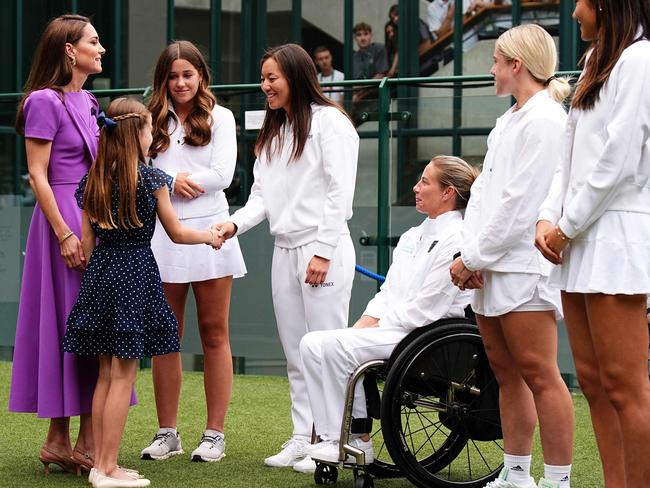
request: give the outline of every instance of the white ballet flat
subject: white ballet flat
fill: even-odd
[[[138,488],[150,486],[150,480],[145,478],[129,479],[118,479],[103,475],[95,471],[94,479],[91,485],[95,488]]]

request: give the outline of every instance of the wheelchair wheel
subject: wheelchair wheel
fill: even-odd
[[[496,477],[502,466],[503,453],[498,404],[498,386],[489,366],[477,327],[464,319],[441,321],[439,326],[432,328],[421,334],[405,347],[391,365],[384,388],[381,421],[384,439],[391,457],[410,481],[421,487],[457,487],[482,488],[486,483]]]
[[[314,478],[315,484],[320,485],[331,485],[335,484],[338,478],[338,470],[336,466],[331,465],[317,462],[316,467],[314,474]]]

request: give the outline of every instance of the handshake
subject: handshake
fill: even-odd
[[[219,250],[227,239],[229,239],[234,236],[237,230],[236,225],[232,222],[223,222],[212,225],[209,230],[211,236],[211,240],[207,244],[211,245],[214,250]]]

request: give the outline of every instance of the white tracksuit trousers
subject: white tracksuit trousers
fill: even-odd
[[[340,330],[312,332],[304,336],[300,344],[300,352],[310,400],[316,433],[323,440],[339,440],[340,436],[347,383],[350,376],[359,365],[372,359],[388,359],[396,346],[410,331],[405,328],[399,327],[383,328],[379,327],[358,329],[348,328]],[[367,418],[365,396],[361,379],[356,386],[353,410],[353,418]]]
[[[316,288],[305,283],[307,265],[314,254],[314,243],[295,248],[279,247],[276,239],[272,264],[272,296],[278,331],[286,359],[292,405],[291,410],[294,436],[311,437],[313,422],[305,380],[301,363],[299,346],[302,338],[307,332],[346,328],[348,322],[349,304],[355,269],[355,252],[351,238],[347,234],[341,236],[331,261],[328,273],[324,283]]]

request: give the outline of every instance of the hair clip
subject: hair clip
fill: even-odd
[[[105,128],[110,131],[112,131],[116,126],[117,128],[117,122],[109,117],[105,115],[105,114],[102,110],[97,116],[97,121],[100,128]]]

